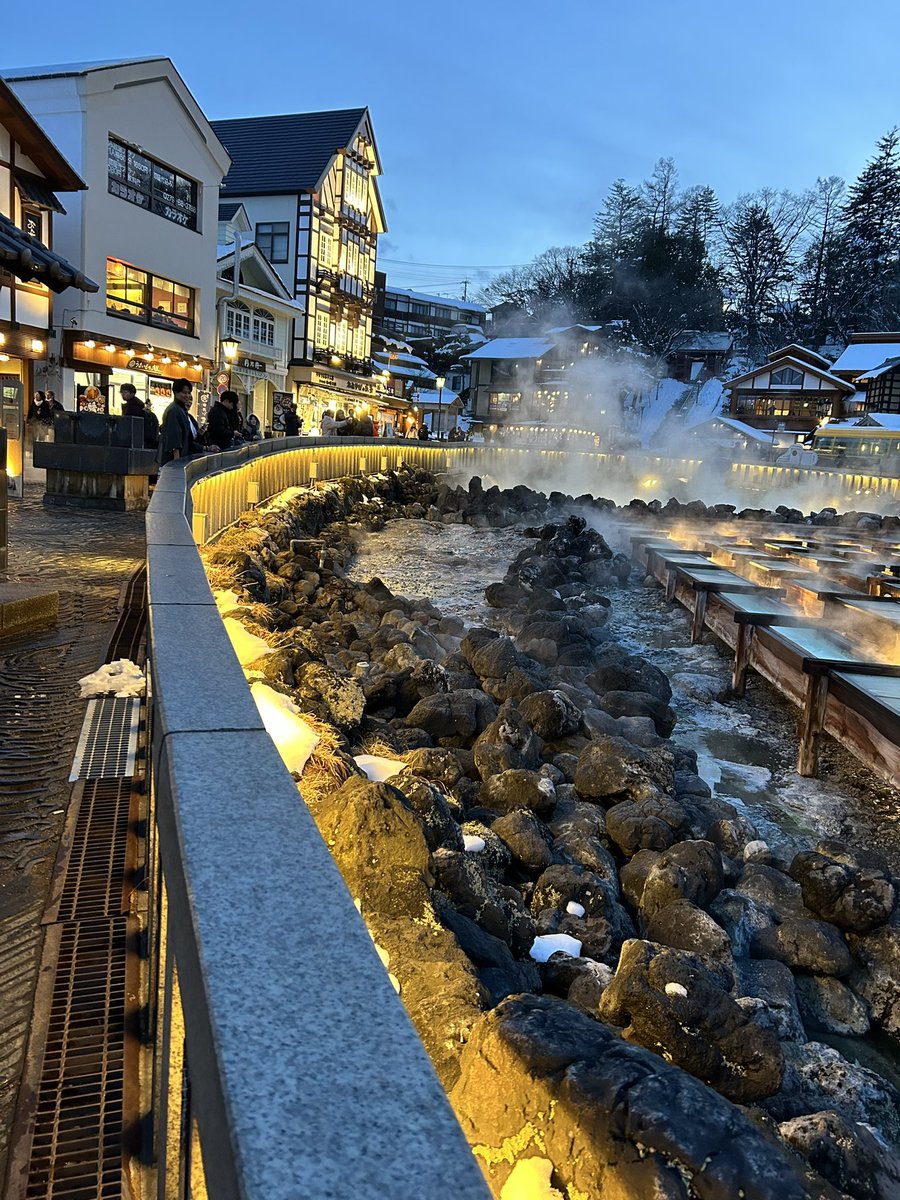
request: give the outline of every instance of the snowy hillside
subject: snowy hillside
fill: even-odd
[[[643,412],[639,432],[643,446],[658,445],[701,423],[720,412],[723,401],[723,385],[720,379],[711,379],[699,386],[671,379],[662,379],[641,397]]]

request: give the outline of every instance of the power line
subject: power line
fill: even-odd
[[[411,268],[428,268],[441,270],[445,269],[457,272],[497,271],[520,269],[530,264],[525,263],[511,264],[442,264],[392,259],[387,257],[379,256],[378,261],[386,264]]]

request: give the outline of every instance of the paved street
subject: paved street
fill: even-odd
[[[117,619],[121,587],[142,561],[144,550],[144,514],[95,512],[63,508],[44,508],[39,487],[28,487],[24,502],[10,501],[9,581],[45,585],[59,591],[59,623],[42,634],[0,645],[0,1177],[2,1181],[41,948],[41,920],[71,787],[67,781],[86,703],[78,698],[77,680],[100,665]]]

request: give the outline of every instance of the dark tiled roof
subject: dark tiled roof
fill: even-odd
[[[0,213],[0,266],[25,282],[35,280],[58,293],[69,287],[74,287],[87,292],[98,292],[99,285],[86,277],[66,260],[48,249],[39,239],[29,236],[12,223],[6,216]]]
[[[337,151],[347,147],[366,112],[365,108],[322,112],[213,121],[212,127],[232,158],[233,163],[222,188],[230,194],[288,194],[315,187]]]
[[[220,202],[218,208],[218,220],[223,221],[227,221],[231,220],[240,206],[240,202]]]

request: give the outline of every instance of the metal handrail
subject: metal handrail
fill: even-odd
[[[323,479],[359,470],[362,457],[435,466],[448,449],[427,444],[284,439],[163,467],[147,518],[149,596],[152,777],[158,866],[152,871],[151,942],[159,962],[156,1007],[154,1131],[160,1199],[188,1193],[226,1200],[281,1200],[358,1195],[396,1200],[443,1196],[482,1200],[490,1194],[435,1074],[325,844],[264,728],[215,606],[194,537],[198,510],[206,513],[206,536],[224,527],[244,508],[251,475],[264,496],[307,480],[314,460]]]

